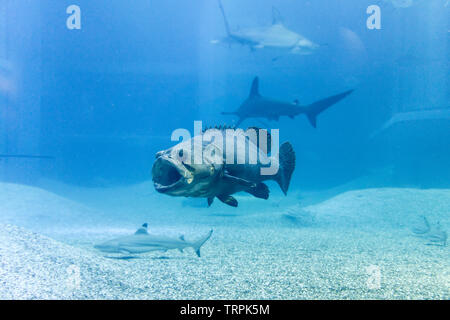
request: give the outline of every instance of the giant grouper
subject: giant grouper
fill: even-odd
[[[258,198],[269,199],[269,188],[262,181],[271,180],[276,181],[285,195],[287,194],[291,177],[295,167],[295,153],[291,144],[287,141],[279,147],[279,151],[274,149],[271,136],[265,129],[258,129],[259,133],[266,131],[264,140],[264,135],[252,136],[249,130],[222,128],[203,131],[202,134],[180,143],[166,150],[158,152],[152,170],[154,186],[158,192],[172,196],[179,196],[201,198],[206,198],[210,207],[215,197],[229,206],[238,207],[238,202],[232,195],[241,191],[246,192]],[[200,150],[202,157],[199,163],[194,161],[194,150]],[[253,158],[257,157],[259,161],[239,161],[239,157],[246,159]],[[235,138],[245,143],[235,143]],[[269,141],[268,148],[263,143]]]

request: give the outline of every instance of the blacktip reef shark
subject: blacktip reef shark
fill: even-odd
[[[355,90],[349,90],[339,94],[320,100],[309,105],[303,106],[299,104],[298,100],[291,102],[284,102],[261,96],[259,92],[259,78],[255,77],[252,84],[249,96],[235,112],[222,112],[223,115],[235,115],[240,117],[235,125],[237,128],[245,119],[252,118],[265,118],[269,120],[273,120],[278,121],[281,116],[287,116],[292,119],[299,114],[305,114],[313,127],[316,128],[317,124],[317,116],[324,111],[341,100],[354,91]]]
[[[221,40],[213,40],[210,42],[214,44],[221,43],[226,43],[230,44],[234,43],[249,47],[253,51],[257,49],[270,48],[281,49],[286,50],[290,53],[303,55],[310,54],[320,46],[301,35],[295,32],[290,30],[283,25],[280,13],[275,7],[272,7],[272,13],[273,17],[272,26],[248,28],[233,32],[229,25],[221,0],[218,0],[219,5],[224,21],[227,36]]]
[[[183,235],[178,238],[176,238],[154,235],[149,234],[147,229],[149,224],[145,223],[132,235],[116,238],[94,246],[94,248],[106,253],[133,254],[138,254],[153,251],[165,251],[173,249],[177,249],[182,253],[184,248],[191,247],[194,249],[198,257],[200,257],[200,249],[207,240],[211,237],[213,230],[210,230],[207,234],[196,241],[186,241]]]

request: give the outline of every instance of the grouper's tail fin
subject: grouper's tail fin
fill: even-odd
[[[306,107],[304,112],[305,112],[308,118],[308,119],[313,127],[316,128],[317,124],[317,117],[319,114],[338,102],[354,91],[353,89],[352,89],[336,95],[320,100]]]
[[[279,185],[284,194],[287,195],[287,193],[289,186],[292,174],[295,168],[295,154],[294,150],[292,146],[289,142],[286,142],[281,145],[279,153],[279,169],[275,179]]]
[[[203,244],[210,238],[213,232],[212,228],[207,235],[196,241],[192,244],[192,246],[196,253],[199,258],[200,256],[200,249]]]

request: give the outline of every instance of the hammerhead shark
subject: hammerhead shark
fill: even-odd
[[[253,81],[249,96],[235,112],[222,112],[223,115],[235,115],[240,117],[235,125],[237,128],[245,119],[252,118],[265,118],[269,120],[273,120],[278,121],[281,116],[287,116],[292,119],[299,114],[305,114],[313,127],[316,128],[317,124],[317,117],[319,114],[338,102],[354,91],[355,90],[349,90],[339,94],[320,100],[309,105],[303,106],[299,104],[298,100],[291,102],[284,102],[261,96],[259,92],[259,78],[255,77]]]
[[[301,35],[295,32],[290,30],[283,25],[280,13],[274,6],[272,9],[272,17],[273,15],[272,25],[267,27],[256,27],[244,29],[238,31],[232,32],[229,25],[221,0],[218,0],[219,6],[223,17],[227,35],[224,39],[210,41],[214,44],[219,43],[226,43],[230,44],[234,43],[248,46],[253,52],[255,49],[270,48],[274,48],[288,50],[289,53],[300,54],[310,54],[320,46]]]
[[[178,249],[181,253],[185,247],[192,247],[195,251],[198,257],[200,257],[200,248],[211,236],[213,230],[211,230],[203,237],[195,241],[186,241],[183,235],[178,238],[174,238],[154,235],[149,234],[147,229],[149,224],[145,223],[132,235],[116,238],[94,246],[94,248],[107,253],[132,254],[136,254],[154,251],[165,251],[173,249]]]

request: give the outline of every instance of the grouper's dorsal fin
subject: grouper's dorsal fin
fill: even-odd
[[[283,19],[278,9],[273,6],[272,9],[272,24],[274,25],[281,24],[283,23]]]
[[[135,232],[135,236],[136,235],[148,234],[147,227],[148,229],[148,225],[149,224],[145,223]]]
[[[255,77],[252,83],[251,89],[249,97],[259,96],[259,78],[257,77]]]
[[[204,127],[206,128],[202,129],[202,133],[204,133],[209,130],[217,130],[224,131],[229,129],[234,130],[237,128],[235,126],[221,125],[217,126],[217,125],[215,126],[206,126]]]

